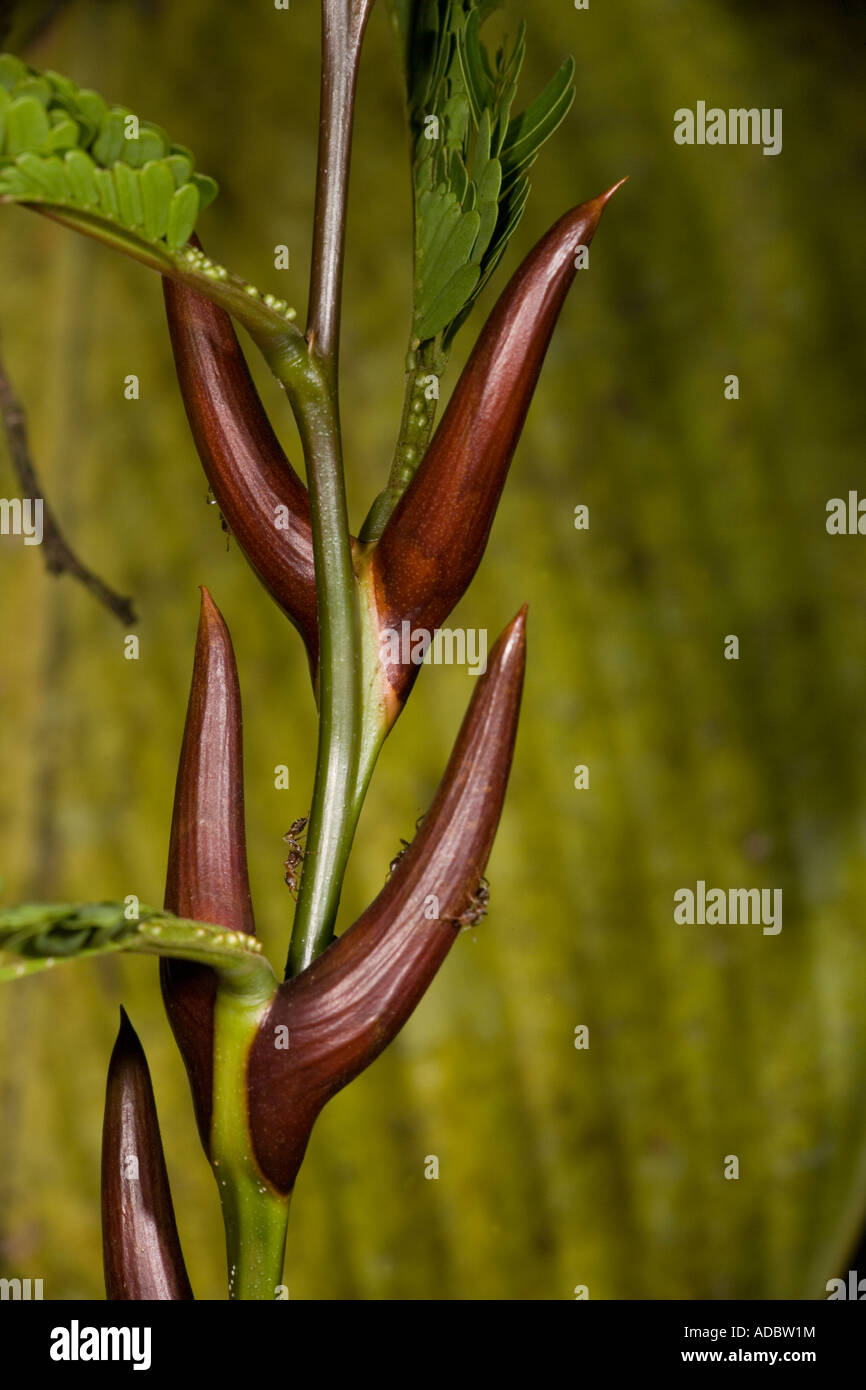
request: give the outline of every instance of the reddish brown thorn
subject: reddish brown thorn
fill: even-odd
[[[575,261],[578,248],[590,244],[606,203],[618,185],[562,217],[537,244],[515,274],[493,310],[466,365],[419,470],[397,506],[373,552],[372,571],[380,630],[401,630],[401,623],[432,633],[442,624],[467,588],[483,555],[495,512],[557,319],[576,272]],[[404,701],[420,668],[411,664],[390,666],[386,676],[398,700]]]
[[[291,1190],[316,1117],[327,1100],[368,1066],[395,1036],[422,997],[456,937],[482,877],[498,825],[513,753],[525,662],[525,613],[523,609],[501,636],[490,655],[487,671],[478,683],[437,795],[416,837],[377,898],[352,927],[304,972],[281,986],[251,1050],[248,1070],[250,1127],[257,1159],[266,1178],[283,1193]]]
[[[260,579],[303,636],[312,670],[316,667],[318,651],[316,595],[309,501],[306,488],[287,460],[260,401],[229,315],[202,295],[165,278],[164,295],[177,373],[190,426],[205,472],[222,515]]]
[[[123,1008],[120,1027],[109,1066],[103,1132],[101,1181],[104,1273],[108,1300],[189,1300],[193,1298],[180,1246],[151,1082],[145,1054]]]
[[[164,906],[179,916],[207,922],[250,935],[255,931],[246,860],[243,784],[241,702],[234,656],[228,628],[206,589],[202,588],[201,610],[187,716],[176,786]],[[209,1147],[213,1059],[213,1012],[217,978],[209,967],[165,959],[159,963],[163,996],[172,1028],[188,1070],[200,1134],[206,1151]]]

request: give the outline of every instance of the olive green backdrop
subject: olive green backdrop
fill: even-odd
[[[504,273],[561,212],[627,173],[565,309],[480,574],[449,625],[499,630],[525,600],[530,604],[529,668],[513,778],[490,870],[493,903],[486,923],[461,937],[431,991],[397,1042],[319,1120],[294,1197],[286,1275],[292,1298],[570,1298],[584,1284],[592,1298],[818,1297],[846,1262],[866,1205],[866,992],[864,734],[864,538],[826,536],[825,502],[863,484],[864,407],[862,26],[845,7],[627,0],[576,11],[568,0],[513,4],[530,22],[525,100],[569,50],[577,57],[577,103],[535,170],[533,197]],[[34,215],[0,209],[0,330],[9,368],[26,403],[46,491],[81,554],[139,605],[140,661],[123,660],[123,628],[72,581],[46,579],[38,551],[0,537],[0,861],[5,899],[161,898],[175,773],[191,667],[200,583],[207,583],[234,633],[244,704],[249,853],[259,928],[274,959],[283,960],[291,906],[282,878],[282,832],[308,807],[316,723],[302,646],[219,528],[188,433],[172,369],[157,278]],[[315,161],[319,6],[295,0],[289,12],[219,0],[100,4],[66,6],[25,54],[164,124],[222,184],[200,232],[213,255],[304,308]],[[136,959],[74,966],[3,989],[0,1038],[0,1273],[44,1278],[47,1298],[102,1297],[98,1175],[104,1075],[123,1001],[151,1063],[184,1249],[198,1297],[224,1297],[222,1234],[214,1182],[198,1146],[184,1073],[161,1009],[155,963]],[[409,207],[397,64],[381,0],[371,23],[361,79],[350,217],[343,355],[346,450],[354,525],[385,476],[397,423],[409,303]],[[473,685],[465,670],[427,668],[383,756],[354,851],[340,920],[346,926],[383,884],[389,860],[430,800]],[[672,112],[697,102],[784,109],[784,149],[676,147]],[[673,892],[700,879],[711,886],[783,888],[784,930],[674,926]],[[281,394],[255,369],[293,459],[299,450]],[[0,449],[0,493],[20,492]],[[273,270],[275,244],[291,247],[291,271]],[[290,765],[291,790],[274,791],[273,767]],[[141,400],[123,400],[126,374],[140,376]],[[741,400],[723,399],[726,374],[740,375]],[[723,659],[725,635],[740,636],[740,661]],[[577,503],[590,506],[590,531],[572,526]],[[576,764],[590,766],[590,790],[573,789]],[[724,1180],[725,1156],[739,1156],[739,1180]],[[437,1155],[440,1180],[424,1180],[425,1156]],[[589,1026],[590,1049],[574,1050],[577,1025]]]

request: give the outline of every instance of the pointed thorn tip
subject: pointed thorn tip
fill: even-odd
[[[610,199],[623,185],[629,178],[628,174],[620,179],[605,192],[598,199],[604,207]]]

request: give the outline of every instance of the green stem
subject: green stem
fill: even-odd
[[[211,1161],[219,1190],[225,1228],[230,1299],[273,1300],[282,1278],[290,1199],[275,1192],[264,1179],[254,1157],[248,1122],[246,1069],[249,1050],[273,998],[273,988],[253,994],[247,989],[240,991],[221,981],[217,993],[214,1018],[213,1107],[210,1141]]]
[[[334,388],[322,367],[308,356],[302,373],[293,355],[286,365],[279,353],[269,361],[290,395],[306,458],[315,562],[320,645],[318,679],[319,729],[316,772],[300,889],[286,971],[287,977],[302,972],[331,941],[346,866],[357,819],[353,795],[358,759],[360,712],[359,622]]]
[[[428,448],[436,416],[438,397],[433,395],[431,377],[439,380],[447,364],[447,356],[437,338],[424,343],[408,355],[401,423],[387,486],[376,498],[364,523],[359,538],[362,543],[369,544],[380,537],[393,511],[415,474]]]
[[[357,820],[354,796],[361,718],[359,634],[356,590],[343,473],[338,386],[339,339],[347,199],[355,92],[361,44],[372,0],[322,0],[322,73],[315,219],[305,369],[299,376],[294,345],[290,343],[286,365],[279,347],[269,355],[272,366],[290,394],[304,449],[311,511],[320,646],[318,679],[319,729],[316,772],[299,896],[286,969],[287,977],[302,972],[331,941],[344,875]]]

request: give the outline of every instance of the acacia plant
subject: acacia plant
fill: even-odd
[[[170,835],[164,909],[109,903],[27,904],[0,912],[0,977],[14,980],[59,962],[117,950],[158,954],[167,1015],[188,1071],[200,1139],[217,1180],[226,1232],[229,1295],[270,1300],[281,1283],[290,1197],[314,1122],[325,1102],[375,1060],[411,1014],[463,926],[481,920],[489,894],[484,874],[504,799],[517,725],[524,665],[525,609],[504,629],[480,677],[434,800],[375,901],[338,939],[333,930],[353,835],[378,754],[410,694],[426,645],[464,593],[478,566],[553,329],[612,189],[562,216],[530,253],[498,298],[434,432],[438,386],[456,336],[509,244],[527,201],[529,168],[571,105],[573,64],[569,58],[521,114],[513,114],[525,35],[492,51],[481,31],[499,0],[391,0],[389,7],[405,67],[414,211],[414,297],[402,413],[392,467],[356,538],[349,531],[342,460],[338,367],[346,201],[358,57],[372,0],[323,0],[321,107],[311,284],[306,332],[288,305],[208,257],[195,231],[218,186],[163,129],[55,72],[38,73],[10,53],[0,57],[0,201],[20,204],[131,256],[163,277],[169,331],[190,428],[224,523],[306,646],[318,717],[317,765],[309,814],[289,831],[286,877],[298,896],[283,979],[260,953],[247,877],[239,688],[229,629],[204,588]],[[108,1072],[102,1158],[105,1277],[109,1299],[189,1299],[192,1295],[179,1243],[147,1063],[125,1013]],[[256,393],[236,332],[243,327],[286,391],[306,456],[306,487],[286,457]],[[389,638],[406,630],[423,638],[409,654]]]

